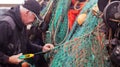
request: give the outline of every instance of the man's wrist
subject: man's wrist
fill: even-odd
[[[40,45],[40,48],[43,49],[43,46]]]

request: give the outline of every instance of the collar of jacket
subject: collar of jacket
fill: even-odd
[[[23,24],[20,13],[20,6],[15,6],[17,7],[13,7],[5,14],[12,17],[15,23],[17,28],[22,31],[25,27],[26,28],[27,27]]]

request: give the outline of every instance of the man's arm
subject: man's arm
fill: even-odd
[[[0,32],[1,30],[0,35],[0,65],[1,63],[4,64],[10,63],[13,64],[19,64],[22,60],[21,61],[18,57],[21,55],[23,54],[21,54],[9,56],[5,54],[6,52],[7,50],[8,52],[7,47],[10,41],[10,39],[12,35],[12,29],[10,25],[8,23],[4,22],[0,22]]]
[[[1,30],[0,34],[0,63],[8,63],[8,61],[9,57],[3,52],[1,50],[8,49],[3,47],[7,45],[4,44],[8,43],[8,37],[10,33],[11,35],[10,29],[8,24],[3,22],[0,22],[0,32]]]
[[[34,53],[42,51],[42,46],[35,44],[34,44],[28,40],[27,49],[28,53]]]
[[[36,53],[37,52],[42,52],[40,51],[44,52],[48,51],[54,48],[54,45],[52,44],[46,44],[43,46],[38,45],[36,44],[32,44],[32,43],[28,45],[29,47],[28,48],[28,52],[30,52],[31,53],[30,51],[32,51],[32,53]],[[29,43],[30,43],[30,42],[29,41]]]
[[[8,63],[9,57],[0,51],[0,63],[4,63],[2,64]]]

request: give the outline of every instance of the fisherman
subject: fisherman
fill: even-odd
[[[0,35],[0,67],[21,67],[20,63],[24,60],[18,58],[23,54],[32,53],[43,51],[44,52],[45,52],[50,50],[55,47],[51,44],[45,44],[44,46],[40,46],[35,44],[32,44],[29,40],[26,34],[26,27],[27,25],[32,23],[36,20],[40,20],[43,19],[39,16],[41,7],[37,1],[33,0],[26,0],[24,4],[22,5],[20,5],[13,7],[4,14],[1,16],[0,17],[0,32],[1,30]]]

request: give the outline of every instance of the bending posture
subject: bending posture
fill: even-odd
[[[29,24],[33,23],[36,19],[41,19],[40,16],[39,17],[41,7],[37,1],[33,0],[27,0],[23,5],[19,5],[15,7],[13,7],[4,14],[0,16],[0,32],[1,30],[0,35],[0,67],[21,67],[20,62],[24,61],[18,58],[18,57],[22,55],[22,54],[31,53],[42,51],[47,51],[53,48],[55,47],[51,44],[46,44],[42,47],[43,46],[39,46],[35,44],[32,44],[29,40],[26,34],[27,34],[26,30],[26,26]]]

